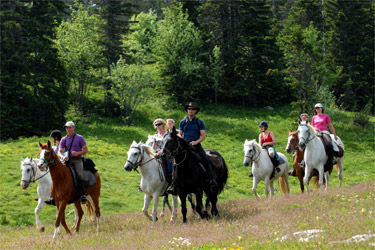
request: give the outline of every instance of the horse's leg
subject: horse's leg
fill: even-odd
[[[97,230],[97,235],[100,231],[100,211],[99,202],[100,190],[100,186],[99,189],[91,193],[88,197],[92,197],[90,198],[89,199],[92,207],[93,205],[95,209],[94,210],[96,218]]]
[[[161,214],[160,212],[160,217],[164,217],[165,211],[165,206],[168,201],[168,194],[166,194],[163,198],[162,205]]]
[[[196,210],[202,219],[207,218],[209,218],[208,214],[204,214],[202,210],[203,210],[203,201],[202,203],[203,195],[203,190],[199,190],[198,192],[197,190],[196,197]]]
[[[300,185],[301,193],[304,193],[304,189],[303,176],[303,172],[301,171],[297,171],[297,174],[296,172]]]
[[[193,211],[194,214],[196,211],[196,207],[193,199],[192,194],[188,194],[188,196],[187,197],[191,205],[191,207]]]
[[[270,181],[269,177],[266,176],[264,182],[265,180],[265,194],[266,198],[268,198],[270,185]]]
[[[188,195],[184,194],[179,194],[180,199],[181,203],[181,211],[183,218],[183,223],[186,223],[187,221],[186,216],[187,212],[186,203],[186,196]]]
[[[72,228],[76,228],[77,223],[78,219],[78,211],[75,205],[76,204],[73,204],[74,208],[75,215],[74,219],[74,223],[72,227]]]
[[[309,188],[309,178],[311,173],[311,169],[310,168],[306,166],[305,169],[305,175],[303,181],[304,179],[304,184],[308,193],[310,191]]]
[[[338,166],[338,171],[339,183],[339,187],[341,187],[343,175],[343,164],[344,156],[341,157],[337,159],[338,163],[337,162]]]
[[[52,241],[52,244],[57,239],[58,233],[60,230],[60,223],[62,224],[68,234],[71,234],[71,232],[67,226],[65,222],[65,214],[66,202],[57,203],[59,202],[56,203],[57,209],[57,217],[55,223],[55,229]]]
[[[75,232],[79,232],[80,223],[83,216],[83,211],[81,206],[80,199],[78,199],[74,204],[75,208],[77,211],[78,215],[78,219],[76,223],[75,230]]]
[[[319,181],[318,183],[320,187],[320,190],[324,189],[323,188],[323,183],[324,185],[323,181],[324,171],[324,167],[321,163],[321,166],[319,168]]]
[[[172,202],[173,206],[172,215],[170,220],[171,222],[176,220],[177,216],[177,215],[178,199],[176,195],[172,195]]]
[[[274,195],[274,190],[273,181],[269,181],[269,185],[271,193],[271,199]],[[268,197],[268,194],[267,195]]]
[[[151,200],[151,196],[145,193],[144,198],[144,202],[143,213],[148,219],[152,221],[152,215],[151,217],[148,213],[148,208],[150,204]]]
[[[42,226],[39,218],[39,213],[41,209],[45,206],[45,203],[43,199],[39,198],[38,201],[38,203],[36,207],[35,208],[34,213],[35,211],[36,224],[40,232],[44,232],[45,229],[43,225]]]
[[[325,175],[326,185],[325,190],[328,190],[329,183],[330,175],[329,171],[327,171],[323,174]]]
[[[257,193],[256,190],[256,188],[260,181],[260,179],[258,180],[254,175],[253,180],[253,185],[252,190],[254,194],[257,199],[261,199],[260,198]]]
[[[210,199],[207,197],[206,199],[205,208],[207,211],[210,209]],[[217,201],[216,202],[217,204]]]
[[[206,202],[206,207],[208,202],[208,205],[211,201],[211,215],[215,216],[219,216],[219,213],[217,209],[217,195],[213,193],[214,194],[211,194],[209,198],[207,196]]]
[[[154,226],[156,222],[158,219],[157,214],[158,200],[159,202],[160,193],[156,192],[153,195],[153,205],[152,218],[153,224]]]

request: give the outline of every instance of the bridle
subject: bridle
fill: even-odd
[[[40,160],[42,160],[45,164],[46,162],[47,166],[51,166],[56,164],[55,159],[55,153],[53,149],[51,149],[50,152],[52,155],[52,160],[48,162],[44,157],[45,153],[45,151],[43,157],[40,158]],[[42,148],[42,150],[46,150],[46,148]]]
[[[300,134],[299,137],[300,142],[302,139],[303,139],[306,145],[311,141],[313,140],[315,136],[310,132],[310,128],[305,124],[303,124],[299,126],[303,126],[307,127],[307,138],[305,139],[304,137],[300,137]],[[311,139],[309,139],[310,137],[310,135],[312,135]]]
[[[245,153],[245,158],[251,159],[249,160],[252,162],[254,162],[259,161],[260,157],[261,151],[259,151],[258,155],[257,155],[253,153],[251,157],[246,154]],[[254,146],[252,146],[254,152],[255,151],[256,151],[254,148]],[[254,159],[254,155],[256,155],[255,157]]]
[[[142,163],[144,159],[144,151],[143,147],[139,146],[131,146],[131,150],[133,148],[138,150],[140,153],[137,157],[135,163],[134,163],[128,159],[127,160],[128,163],[131,164],[133,170],[136,171],[137,171],[137,168],[143,164],[144,165],[156,158],[151,158],[151,159],[143,163]],[[139,159],[140,157],[140,161]]]
[[[23,180],[23,179],[20,181],[29,183],[29,186],[36,181],[37,181],[42,178],[50,172],[48,171],[46,171],[46,173],[38,178],[34,178],[36,177],[36,171],[37,165],[34,169],[33,163],[32,165],[32,162],[28,163],[23,163],[23,165],[30,165],[32,170],[32,174],[30,174],[30,177],[28,181],[27,180]]]
[[[181,146],[179,138],[177,137],[178,146],[174,149],[171,151],[167,148],[164,145],[163,149],[163,153],[165,149],[166,153],[167,156],[175,158],[178,154],[183,153],[185,154],[183,160],[179,162],[180,163],[175,162],[174,166],[177,166],[181,164],[186,160],[187,156],[187,150],[185,149]],[[179,150],[181,147],[182,151],[180,153]]]
[[[291,148],[294,150],[292,151],[297,151],[299,147],[297,142],[297,145],[293,146],[291,146],[290,141],[291,140],[288,140],[287,149]],[[288,139],[290,136],[295,136],[293,134],[291,135],[289,135]],[[294,131],[293,133],[295,133]]]

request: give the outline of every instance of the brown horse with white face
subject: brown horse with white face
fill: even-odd
[[[39,169],[44,169],[48,167],[52,178],[52,182],[51,193],[55,201],[57,209],[57,215],[55,223],[55,229],[52,243],[56,240],[60,226],[60,222],[68,234],[72,234],[68,227],[65,220],[65,211],[67,204],[74,203],[78,213],[78,219],[75,225],[75,232],[79,231],[80,224],[83,214],[78,192],[74,185],[73,178],[69,168],[60,161],[59,158],[51,147],[50,140],[45,144],[39,143],[41,149],[40,154],[40,159],[38,165]],[[100,195],[101,181],[97,171],[94,175],[96,182],[93,186],[86,188],[85,192],[88,197],[88,209],[89,213],[94,212],[96,216],[97,228],[98,233],[100,229],[99,221],[100,217],[99,198]]]

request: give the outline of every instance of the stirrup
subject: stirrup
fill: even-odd
[[[80,199],[81,203],[82,204],[86,204],[87,202],[87,197],[84,195],[82,195]]]
[[[280,172],[282,170],[278,167],[276,167],[276,172]]]
[[[49,205],[53,205],[56,206],[55,200],[53,198],[49,198],[51,199],[45,201],[43,202]]]
[[[249,178],[252,178],[253,176],[252,172],[251,171],[248,175]]]
[[[176,195],[175,189],[173,184],[171,184],[166,190],[165,192],[168,194]]]

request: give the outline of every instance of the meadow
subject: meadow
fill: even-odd
[[[287,141],[288,131],[297,128],[296,117],[289,117],[290,107],[277,107],[273,110],[263,109],[249,109],[227,105],[202,107],[198,117],[205,122],[207,129],[207,137],[203,144],[203,148],[213,148],[222,154],[229,168],[229,178],[225,190],[219,197],[219,210],[223,216],[208,222],[199,220],[192,214],[188,215],[188,225],[182,225],[182,219],[179,210],[176,224],[170,225],[167,219],[160,220],[155,227],[151,229],[151,223],[140,213],[143,205],[143,193],[137,192],[141,177],[139,172],[125,172],[123,167],[127,157],[126,153],[133,141],[147,140],[147,135],[155,133],[152,123],[158,117],[175,119],[177,123],[184,117],[185,113],[182,108],[170,110],[157,103],[150,103],[142,106],[136,116],[134,126],[124,126],[121,120],[78,116],[73,112],[68,113],[66,119],[76,121],[76,132],[85,136],[89,150],[87,157],[93,159],[102,179],[102,191],[100,201],[102,216],[102,233],[93,237],[94,225],[85,219],[80,234],[71,237],[63,235],[55,247],[70,248],[125,248],[126,244],[132,249],[168,249],[173,248],[173,237],[177,243],[187,238],[191,245],[181,244],[173,249],[185,248],[207,249],[224,248],[244,249],[253,248],[294,248],[289,241],[276,241],[277,237],[309,229],[323,229],[325,234],[306,246],[328,249],[331,241],[345,240],[357,234],[374,234],[374,200],[375,158],[374,138],[375,124],[373,116],[365,129],[352,123],[353,113],[335,110],[328,110],[337,133],[343,141],[346,149],[345,153],[343,187],[338,189],[337,173],[333,171],[330,181],[330,190],[326,192],[313,191],[312,193],[301,195],[297,178],[290,177],[291,195],[286,198],[277,191],[275,199],[256,201],[252,192],[252,179],[246,177],[251,168],[242,166],[243,158],[243,144],[246,139],[257,139],[259,132],[258,124],[265,119],[269,124],[269,129],[275,133],[278,142],[276,146],[277,151],[284,153]],[[41,221],[46,227],[46,233],[39,233],[34,226],[34,209],[36,205],[36,183],[27,190],[21,190],[20,158],[28,156],[38,158],[39,149],[38,142],[45,142],[49,139],[47,133],[45,137],[23,138],[2,142],[0,149],[0,214],[1,248],[21,248],[24,240],[36,248],[45,248],[52,236],[55,207],[46,206],[41,213]],[[257,192],[264,197],[264,183],[260,182]],[[293,240],[297,249],[303,245],[297,240]],[[145,243],[139,234],[150,236]],[[370,247],[367,242],[358,243],[362,247]],[[286,154],[291,168],[292,155]],[[66,220],[74,219],[71,214]],[[68,212],[73,207],[68,206]]]

